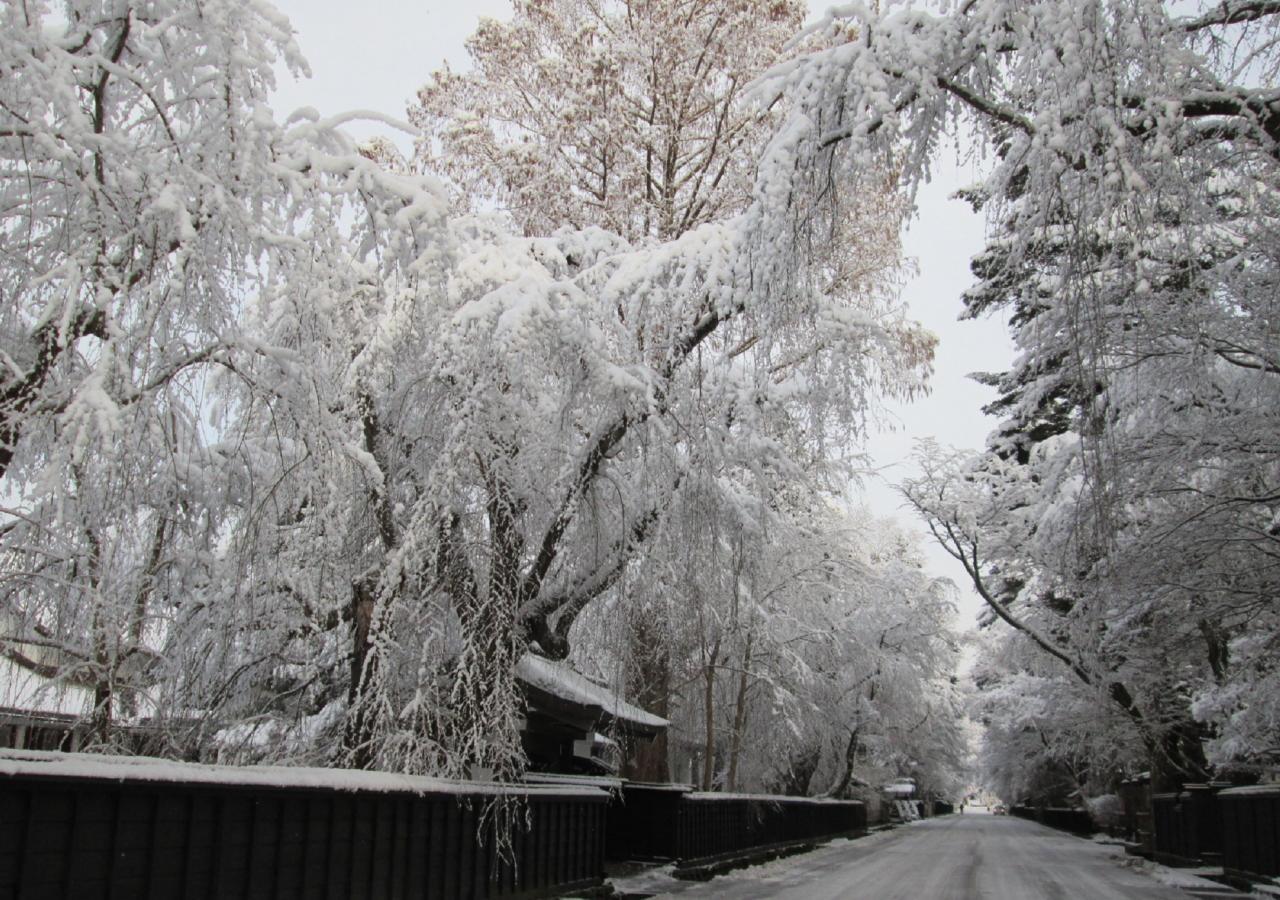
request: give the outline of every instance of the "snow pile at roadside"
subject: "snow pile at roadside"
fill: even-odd
[[[1222,883],[1206,876],[1221,875],[1223,870],[1219,867],[1173,868],[1138,857],[1122,857],[1117,859],[1123,867],[1135,869],[1152,878],[1163,885],[1199,895],[1203,893],[1207,894],[1224,893],[1228,890]],[[1254,897],[1272,896],[1271,894],[1260,892],[1255,885]]]

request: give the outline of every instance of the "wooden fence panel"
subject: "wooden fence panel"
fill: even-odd
[[[1181,792],[1154,794],[1151,799],[1151,816],[1154,856],[1158,861],[1178,865],[1217,864],[1221,861],[1223,845],[1222,827],[1217,796],[1225,785],[1213,784],[1188,784]]]
[[[1016,805],[1008,809],[1011,815],[1038,822],[1047,826],[1077,834],[1084,835],[1092,834],[1095,829],[1089,813],[1085,810],[1072,808],[1038,807],[1023,805]]]
[[[238,783],[233,771],[225,784],[210,778],[213,767],[191,767],[201,777],[188,783],[173,775],[183,769],[167,763],[164,780],[147,780],[145,766],[131,760],[121,777],[71,775],[55,756],[0,754],[0,900],[97,900],[101,898],[310,900],[314,898],[450,898],[529,898],[551,896],[602,884],[606,792],[590,789],[519,789],[513,798],[528,811],[531,828],[526,831],[522,814],[511,836],[514,866],[499,855],[493,818],[482,816],[486,804],[497,796],[495,789],[391,790],[371,775],[369,790],[359,787],[362,773],[311,772],[303,784],[289,784],[287,772],[279,783]],[[328,777],[347,781],[341,789],[323,786]],[[90,768],[111,764],[93,760],[80,766]],[[483,817],[486,831],[481,840],[477,828]]]
[[[668,859],[678,861],[681,866],[697,865],[771,848],[865,832],[866,814],[864,804],[854,801],[824,801],[795,797],[701,793],[661,786],[624,784],[608,811],[606,854],[611,860]]]
[[[1231,874],[1247,878],[1273,878],[1280,875],[1280,786],[1257,786],[1223,790],[1217,796],[1218,810],[1222,831],[1222,855],[1224,868]]]

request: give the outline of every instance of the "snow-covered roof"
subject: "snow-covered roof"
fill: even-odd
[[[83,686],[54,682],[16,663],[4,655],[0,655],[0,707],[35,714],[81,717],[87,715],[93,708],[93,692]]]
[[[563,700],[585,707],[598,707],[607,718],[618,722],[624,726],[631,725],[647,730],[663,729],[670,725],[669,721],[646,711],[623,700],[617,693],[592,681],[565,663],[526,653],[516,664],[516,677],[526,684]]]
[[[513,792],[528,795],[577,796],[607,797],[607,791],[593,786],[577,785],[501,785],[483,782],[457,781],[393,773],[343,769],[277,766],[228,766],[178,762],[146,757],[129,757],[59,752],[0,750],[0,777],[23,775],[173,783],[233,785],[284,788],[320,788],[329,790],[409,793],[492,794]]]

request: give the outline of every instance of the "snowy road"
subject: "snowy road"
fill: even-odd
[[[1162,883],[1142,871],[1115,846],[1097,844],[1013,817],[953,814],[853,841],[839,841],[814,852],[731,873],[702,884],[672,883],[651,886],[662,896],[677,894],[683,900],[694,898],[823,900],[871,898],[878,900],[1121,900],[1191,900],[1192,894]],[[1195,897],[1244,896],[1204,882]]]

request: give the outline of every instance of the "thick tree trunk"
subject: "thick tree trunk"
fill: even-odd
[[[840,799],[846,796],[853,779],[853,772],[859,747],[859,728],[855,727],[851,731],[845,749],[843,765],[840,777],[828,792],[827,796]]]
[[[1177,792],[1187,783],[1203,783],[1211,780],[1211,772],[1205,755],[1203,743],[1204,733],[1202,725],[1187,716],[1174,724],[1165,732],[1156,751],[1152,754],[1151,783],[1153,792]]]
[[[670,656],[665,644],[643,624],[638,623],[634,630],[631,645],[634,668],[628,691],[632,699],[641,708],[667,719],[670,711]],[[652,741],[635,743],[625,770],[626,776],[636,781],[657,782],[671,781],[669,763],[669,745],[667,733],[663,729]]]
[[[109,677],[104,674],[94,685],[94,708],[91,715],[90,728],[87,738],[88,745],[99,746],[107,745],[111,739],[113,723],[112,709],[114,702],[114,692]]]

